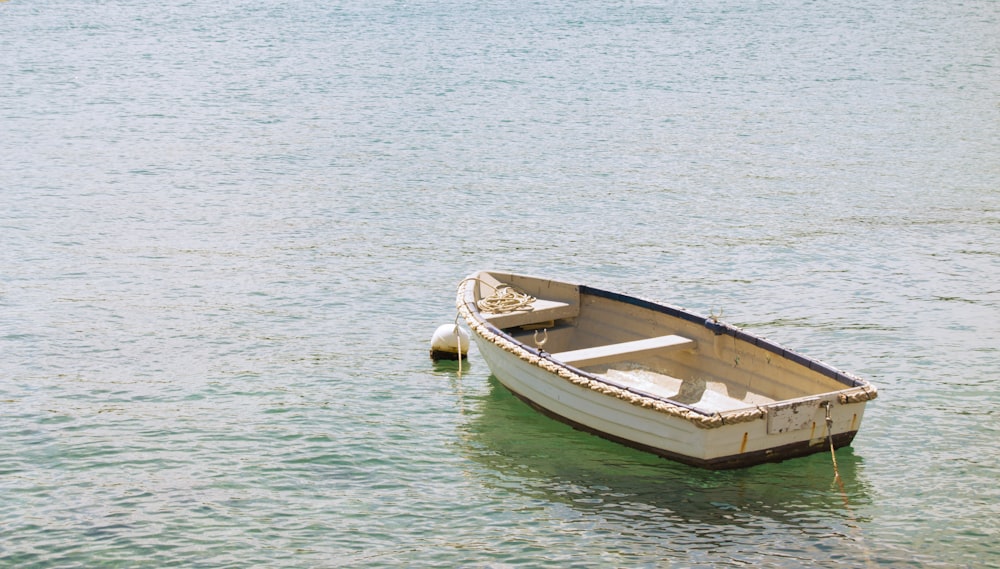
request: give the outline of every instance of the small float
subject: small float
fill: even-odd
[[[432,337],[431,343],[430,356],[433,361],[452,360],[456,360],[460,361],[467,353],[470,342],[469,334],[459,326],[457,322],[453,325],[447,324],[439,326],[435,331]]]
[[[459,282],[456,305],[493,375],[516,396],[544,414],[584,431],[687,464],[712,469],[734,468],[787,459],[849,445],[858,433],[867,402],[877,397],[877,391],[869,382],[718,320],[679,308],[582,285],[511,273],[482,270]]]

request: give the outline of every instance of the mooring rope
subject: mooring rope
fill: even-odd
[[[536,298],[510,285],[502,285],[497,287],[494,293],[490,297],[485,297],[478,301],[477,305],[481,311],[494,314],[499,314],[523,310],[531,310],[531,305],[535,302]]]
[[[832,405],[828,400],[824,405],[826,412],[826,421],[828,438],[835,477],[834,480],[839,486],[846,507],[849,506],[848,500],[844,484],[840,475],[835,453],[833,437],[833,421],[831,411]]]
[[[460,327],[459,324],[459,317],[460,316],[456,315],[454,330],[454,335],[456,340],[457,346],[458,372],[458,376],[461,377],[462,373],[462,347],[461,340],[462,340]]]
[[[864,554],[867,567],[873,567],[870,551],[864,540],[864,536],[860,533],[861,529],[851,507],[843,480],[840,475],[835,454],[832,431],[833,421],[831,412],[832,404],[828,401],[823,404],[826,410],[826,419],[828,439],[830,447],[832,461],[835,477],[835,481],[839,487],[844,506],[849,522],[847,526],[856,532],[855,539],[859,544]]]

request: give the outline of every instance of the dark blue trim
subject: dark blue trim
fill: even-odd
[[[632,305],[682,319],[689,322],[700,324],[717,335],[728,335],[766,350],[848,386],[854,387],[866,385],[866,383],[850,376],[824,363],[784,347],[774,342],[749,333],[718,320],[700,315],[678,307],[660,304],[623,294],[604,290],[580,284],[580,293],[599,297]],[[672,404],[678,403],[667,400]]]

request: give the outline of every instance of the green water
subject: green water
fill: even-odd
[[[1000,8],[996,2],[832,3],[519,2],[213,3],[11,1],[0,5],[0,335],[0,567],[309,567],[370,566],[605,567],[995,566],[1000,563],[997,421],[1000,321],[1000,110],[997,104]],[[845,491],[836,487],[828,454],[724,473],[692,469],[579,433],[534,413],[499,386],[474,350],[464,371],[428,360],[430,335],[453,318],[457,281],[480,267],[548,275],[724,315],[726,320],[871,380],[880,390],[852,447],[837,452]]]

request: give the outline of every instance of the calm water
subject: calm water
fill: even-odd
[[[186,2],[10,0],[0,10],[0,567],[321,567],[354,566],[629,567],[837,566],[974,567],[1000,564],[1000,388],[1000,4],[994,1],[552,1]],[[871,379],[882,390],[852,448],[837,452],[847,494],[835,487],[828,454],[729,472],[704,473],[575,432],[528,409],[497,385],[475,351],[463,375],[426,357],[432,330],[454,319],[454,286],[477,268],[503,268],[575,280],[718,314],[731,322]]]

